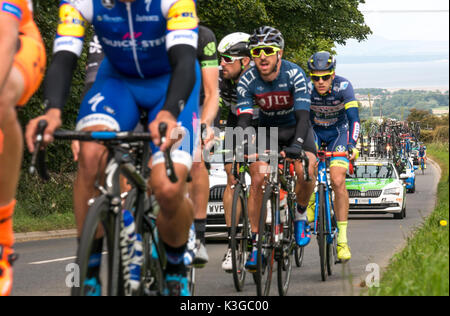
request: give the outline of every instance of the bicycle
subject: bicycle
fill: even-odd
[[[422,172],[422,175],[424,175],[425,171],[425,161],[424,157],[419,157],[420,163],[420,168]]]
[[[147,189],[147,180],[150,175],[150,171],[147,166],[150,155],[150,149],[148,145],[152,137],[149,133],[127,132],[81,132],[62,130],[57,130],[54,134],[55,139],[65,140],[100,141],[106,146],[108,155],[104,186],[100,185],[97,180],[96,186],[101,195],[89,201],[89,210],[85,220],[78,248],[76,263],[79,269],[79,287],[74,287],[71,292],[72,296],[85,296],[85,282],[94,239],[101,226],[105,233],[103,238],[106,244],[108,258],[107,263],[106,292],[107,296],[138,295],[147,296],[162,295],[164,286],[164,272],[166,264],[166,257],[162,242],[158,235],[156,224],[159,207],[153,196],[148,196]],[[128,268],[129,258],[122,213],[123,209],[129,210],[134,216],[136,227],[136,233],[142,235],[143,253],[143,259],[139,289],[134,291],[130,287],[130,272]],[[45,180],[49,178],[45,164],[45,152],[37,149],[33,154],[30,172],[34,173],[36,166],[40,176]],[[164,152],[167,175],[172,182],[178,182],[169,152]],[[124,175],[133,188],[129,192],[120,193],[120,175]],[[43,132],[46,127],[46,121],[39,122],[36,149],[40,148]],[[190,279],[189,285],[192,290],[195,282],[195,271],[192,267],[189,271]],[[160,124],[160,134],[165,136],[165,126]]]
[[[322,149],[318,152],[317,156],[319,162],[318,167],[317,190],[316,196],[314,228],[313,233],[317,238],[319,249],[321,275],[322,281],[326,281],[328,276],[332,275],[332,265],[339,263],[337,256],[337,237],[338,233],[337,222],[334,210],[333,197],[332,188],[328,181],[327,160],[336,157],[347,157],[347,152],[329,152]]]
[[[236,180],[238,182],[230,188],[234,189],[232,204],[231,227],[231,232],[230,236],[231,240],[232,268],[233,280],[235,288],[238,292],[242,291],[244,286],[246,275],[245,262],[252,248],[252,237],[247,207],[248,197],[248,187],[246,183],[246,175],[248,172],[248,164],[245,162],[239,165],[236,160],[236,155],[235,153],[231,172]]]
[[[257,296],[268,296],[270,292],[274,261],[277,261],[278,292],[280,296],[285,296],[288,292],[292,267],[292,261],[291,257],[295,254],[297,263],[303,260],[296,256],[303,256],[303,249],[299,250],[295,240],[294,227],[294,222],[296,207],[296,200],[295,187],[297,176],[294,171],[292,163],[277,153],[271,153],[267,155],[259,155],[259,157],[277,157],[278,161],[277,168],[270,168],[270,173],[265,175],[265,182],[263,186],[264,196],[263,196],[257,240],[257,268],[254,274],[256,280]],[[306,155],[302,155],[301,159],[303,166],[305,181],[311,181],[308,171],[309,165],[309,161]],[[280,202],[280,195],[282,189],[287,193],[287,209],[281,215]]]

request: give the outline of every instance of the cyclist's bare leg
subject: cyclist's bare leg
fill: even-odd
[[[345,182],[347,169],[342,167],[332,166],[330,169],[330,176],[331,180],[332,188],[335,194],[334,206],[336,214],[337,221],[344,222],[348,220],[349,202],[349,197]]]
[[[206,220],[207,214],[207,209],[209,197],[209,176],[208,171],[202,158],[201,162],[194,162],[191,171],[192,181],[189,185],[189,195],[191,198],[194,206],[195,220]]]
[[[15,107],[21,97],[24,90],[24,80],[19,70],[13,66],[3,88],[0,92],[0,131],[2,134],[2,140],[0,156],[0,206],[4,206],[8,204],[14,199],[18,182],[22,160],[23,144],[22,130],[18,121]]]
[[[188,241],[189,230],[194,218],[194,211],[192,201],[186,196],[187,190],[186,179],[188,174],[188,170],[185,165],[174,163],[175,172],[179,180],[176,184],[171,183],[166,174],[166,169],[164,164],[161,163],[153,166],[152,170],[151,183],[152,190],[160,206],[160,213],[157,220],[158,229],[162,240],[171,247],[176,248],[182,247]]]
[[[264,170],[267,171],[268,165],[266,162],[258,161],[251,164],[250,167],[251,182],[249,199],[248,200],[248,214],[251,226],[252,233],[256,233],[259,232],[259,227],[260,213],[262,205],[263,194],[263,188],[265,176]]]
[[[78,236],[81,236],[83,226],[89,207],[87,202],[92,198],[99,195],[98,190],[94,186],[99,173],[103,176],[107,158],[106,149],[104,146],[94,142],[81,142],[78,163],[78,169],[74,185],[74,209],[77,227]],[[99,125],[84,129],[84,131],[96,131],[107,130],[106,126],[99,126]],[[96,237],[99,238],[103,235],[100,229]]]
[[[297,180],[297,184],[295,189],[297,197],[297,203],[302,206],[307,206],[309,203],[311,195],[314,191],[316,183],[317,164],[317,160],[315,155],[307,151],[306,154],[309,159],[309,175],[312,181],[308,182],[304,180],[303,164],[299,161],[295,161],[295,170],[298,178]]]

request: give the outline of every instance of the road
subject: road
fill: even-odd
[[[349,244],[352,250],[352,260],[346,264],[335,266],[333,275],[325,282],[321,282],[317,244],[314,239],[306,249],[302,268],[294,268],[288,295],[297,296],[338,295],[360,295],[361,283],[370,275],[375,275],[378,271],[373,267],[382,269],[387,266],[390,258],[405,245],[407,237],[418,227],[434,208],[437,185],[439,178],[439,170],[430,163],[425,175],[417,174],[417,188],[416,193],[407,195],[407,217],[402,220],[394,220],[391,215],[351,215],[348,228]],[[14,267],[15,276],[12,296],[64,296],[69,295],[70,290],[65,283],[70,271],[66,271],[74,260],[74,255],[76,251],[76,240],[72,238],[58,239],[17,243],[14,248],[20,256]],[[226,245],[218,242],[210,242],[207,246],[210,257],[210,262],[203,270],[198,270],[197,277],[196,295],[205,296],[253,296],[257,293],[251,277],[247,275],[247,283],[243,292],[237,294],[234,288],[231,274],[224,273],[221,269],[221,261],[224,254]],[[272,295],[278,295],[276,288],[276,274],[272,282]]]

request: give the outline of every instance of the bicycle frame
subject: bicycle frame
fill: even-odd
[[[334,213],[334,205],[333,200],[331,194],[332,190],[330,185],[328,181],[327,173],[327,169],[326,160],[335,157],[340,157],[345,156],[346,158],[346,153],[327,152],[323,151],[319,151],[318,156],[319,163],[318,166],[318,170],[317,187],[323,184],[325,194],[326,216],[326,227],[327,243],[332,244],[338,233],[337,227],[333,229],[331,220],[332,212]],[[316,194],[315,199],[315,212],[314,229],[313,234],[317,235],[318,233],[319,208],[320,200],[319,194]]]

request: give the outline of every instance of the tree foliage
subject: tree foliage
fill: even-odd
[[[348,39],[353,38],[361,41],[366,39],[371,32],[369,27],[364,22],[364,16],[358,9],[359,4],[365,2],[361,0],[244,0],[227,0],[223,1],[209,0],[197,0],[199,15],[202,23],[212,29],[216,34],[219,40],[229,33],[238,31],[252,33],[255,28],[264,25],[268,25],[278,28],[285,36],[287,58],[305,67],[307,58],[314,52],[320,50],[333,50],[334,44],[345,44]]]

